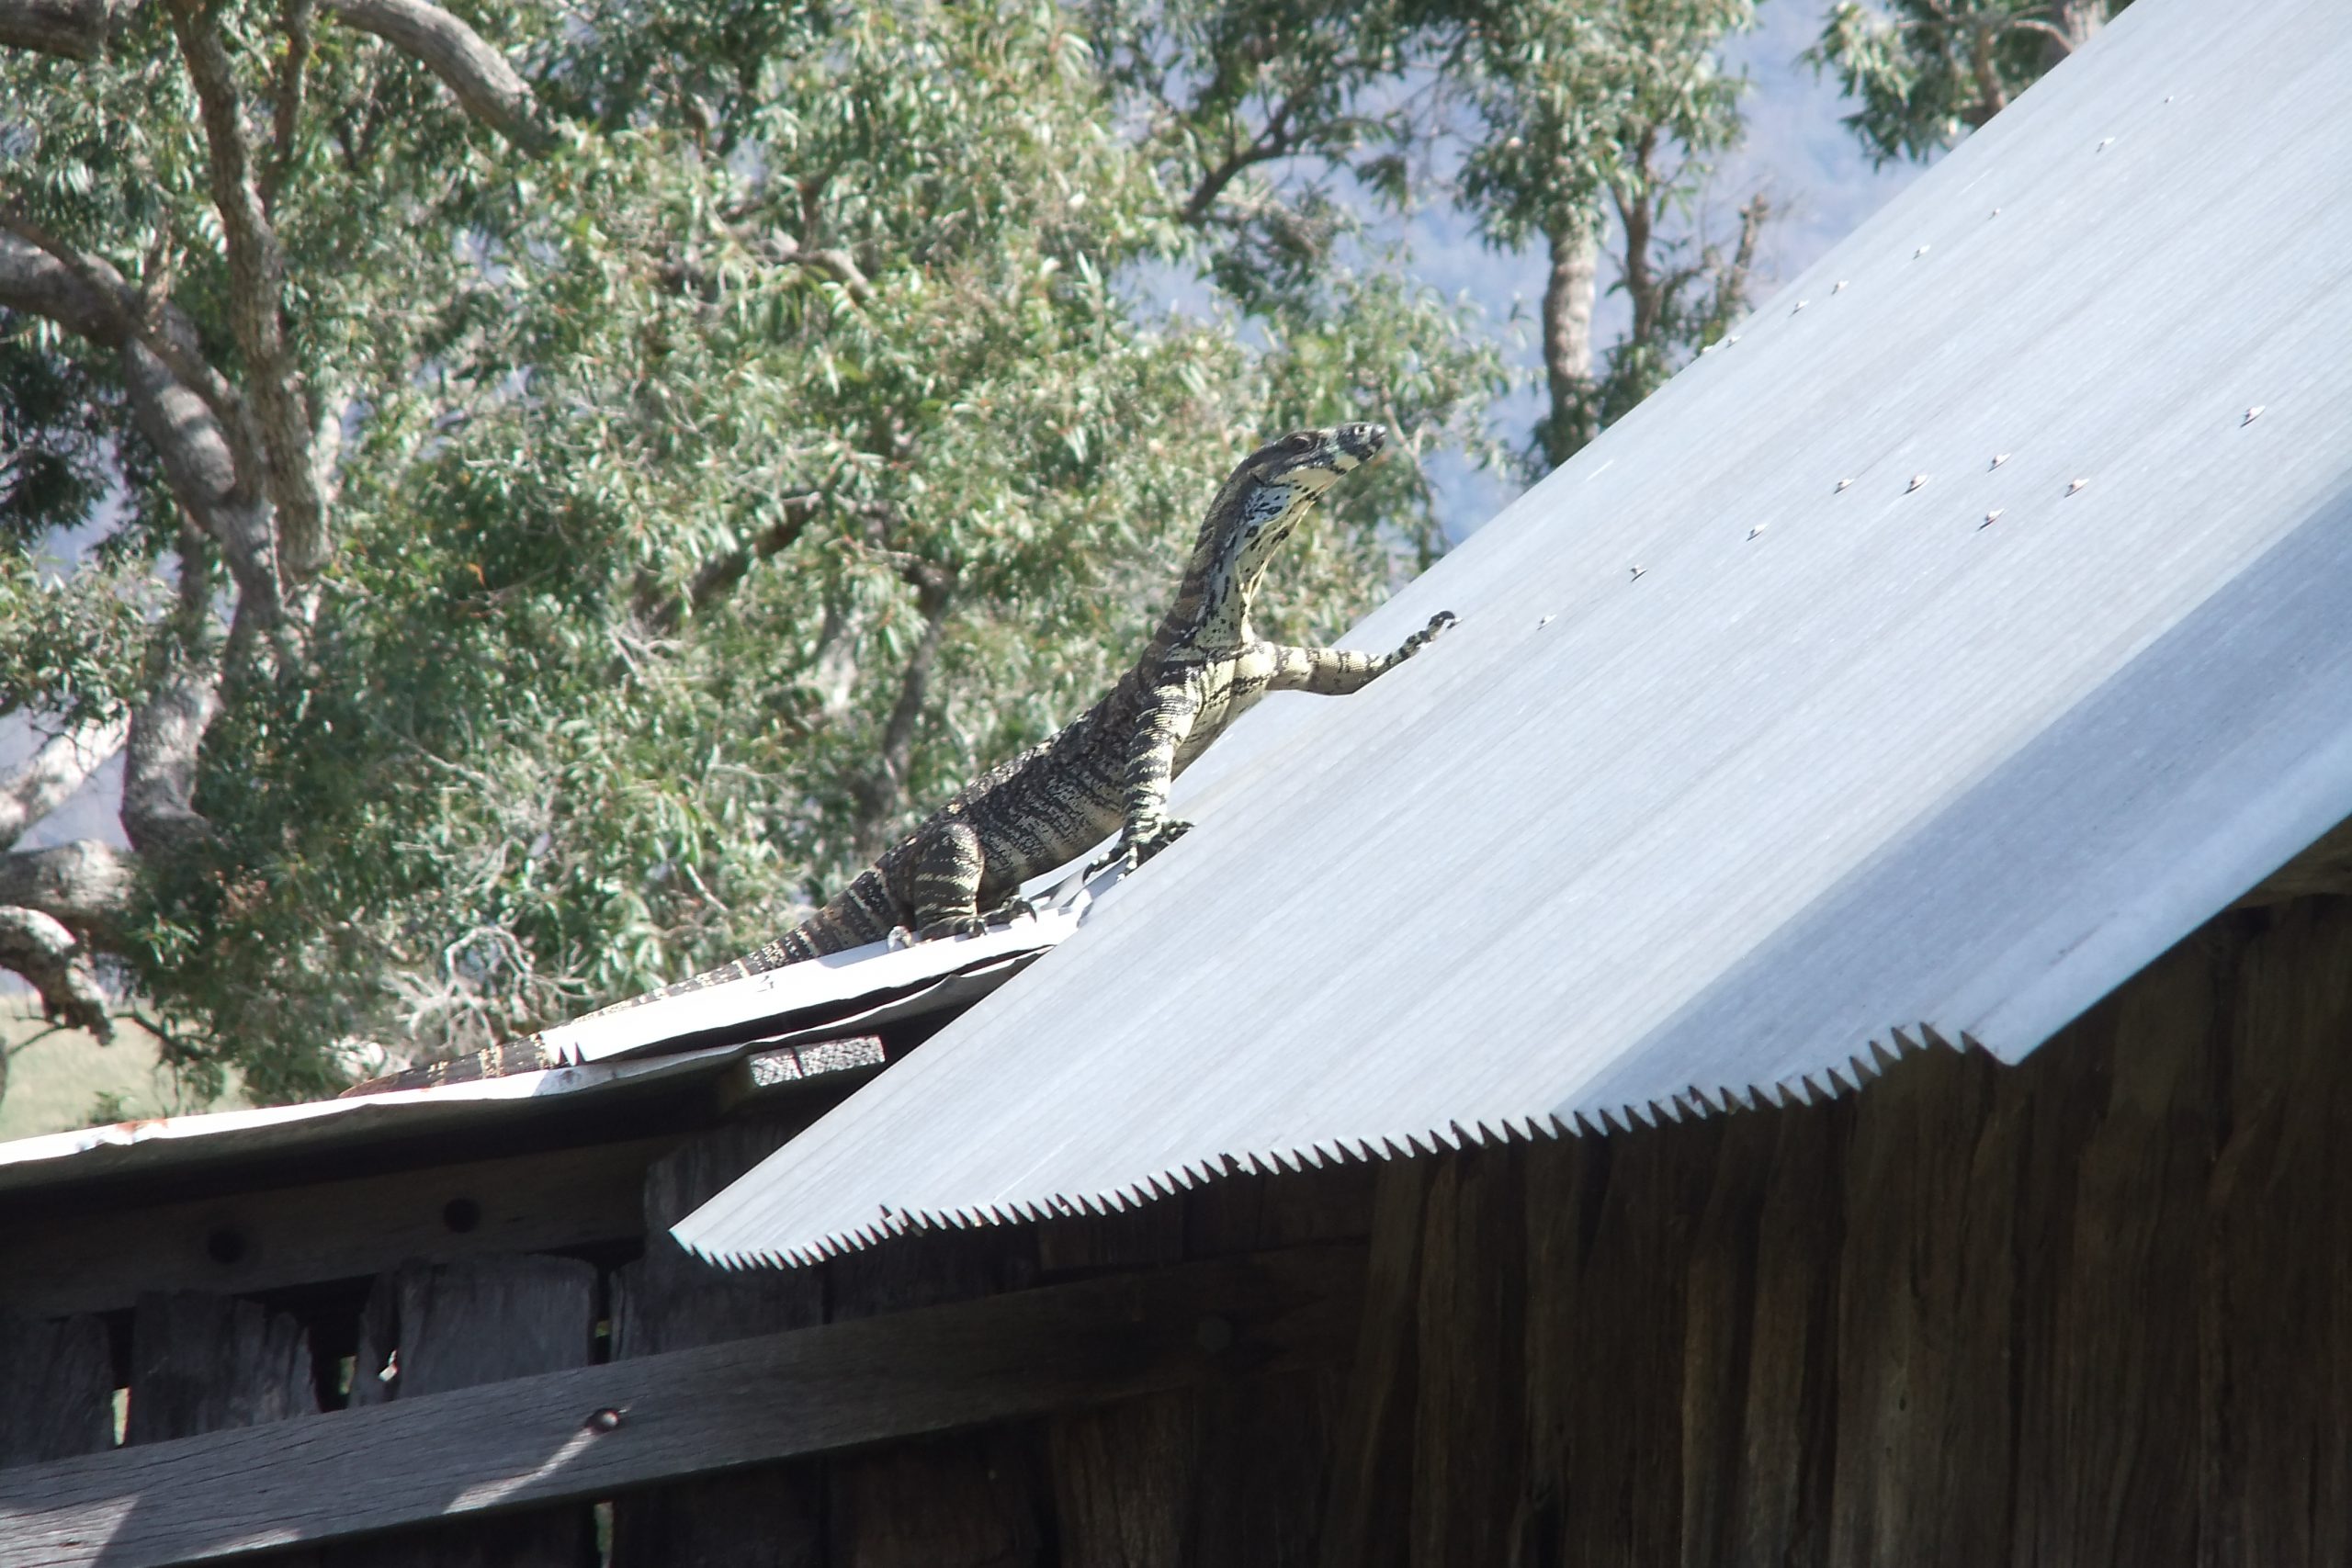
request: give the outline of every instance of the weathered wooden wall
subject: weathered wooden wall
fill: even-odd
[[[1359,1167],[1301,1179],[1234,1181],[1136,1214],[921,1238],[808,1270],[726,1273],[695,1263],[666,1237],[667,1224],[741,1174],[806,1122],[744,1119],[685,1140],[640,1168],[646,1225],[641,1256],[608,1268],[578,1257],[460,1248],[458,1256],[401,1262],[361,1292],[346,1289],[284,1303],[195,1290],[141,1295],[115,1337],[101,1316],[0,1318],[0,1466],[37,1464],[112,1447],[115,1389],[127,1385],[128,1443],[137,1444],[312,1415],[324,1406],[371,1407],[586,1365],[604,1355],[616,1361],[1185,1262],[1270,1254],[1321,1258],[1367,1234],[1373,1172]],[[1211,1371],[1177,1392],[817,1458],[775,1462],[623,1491],[610,1499],[605,1530],[587,1500],[464,1517],[263,1557],[302,1568],[586,1568],[604,1556],[617,1567],[933,1568],[1125,1560],[1092,1544],[1140,1528],[1148,1535],[1133,1562],[1247,1562],[1261,1532],[1297,1562],[1312,1545],[1336,1373],[1258,1372],[1249,1342],[1204,1345]],[[86,1557],[39,1530],[32,1562]],[[352,1348],[347,1399],[337,1393],[336,1347]],[[1317,1332],[1343,1357],[1348,1316]],[[10,1559],[6,1499],[0,1496],[0,1562]],[[153,1534],[141,1531],[137,1560],[154,1561]],[[1041,1363],[1041,1386],[1068,1383]]]
[[[1614,1139],[1475,1150],[1382,1171],[1365,1323],[1321,1546],[1324,1564],[1746,1564],[2340,1563],[2352,1560],[2352,900],[2312,899],[2222,916],[2014,1069],[1949,1050],[1908,1057],[1853,1100],[1702,1121]]]
[[[1664,1564],[2318,1563],[2352,1558],[2352,900],[2308,897],[2219,918],[2015,1070],[1948,1050],[1907,1057],[1856,1099],[1584,1140],[1470,1150],[1436,1158],[1227,1181],[1129,1214],[916,1239],[803,1271],[713,1272],[669,1244],[665,1225],[752,1165],[799,1123],[742,1120],[644,1158],[645,1251],[631,1262],[481,1249],[387,1270],[365,1299],[153,1292],[116,1316],[0,1321],[0,1465],[39,1464],[111,1445],[113,1389],[127,1378],[132,1444],[274,1420],[334,1402],[335,1356],[356,1343],[352,1402],[361,1404],[1097,1277],[1368,1237],[1370,1266],[1352,1367],[1262,1374],[1243,1355],[1171,1393],[623,1492],[603,1529],[583,1501],[321,1545],[278,1562],[585,1565],[608,1550],[618,1568],[922,1568]]]

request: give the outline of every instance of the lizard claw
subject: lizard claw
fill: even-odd
[[[1123,873],[1130,873],[1172,844],[1188,831],[1192,823],[1169,818],[1138,834],[1132,835],[1123,846],[1121,863]]]
[[[914,933],[914,941],[925,942],[947,938],[982,935],[987,930],[987,920],[976,912],[968,915],[952,915],[925,925]]]
[[[1443,632],[1459,623],[1453,612],[1444,610],[1432,616],[1423,629],[1409,636],[1398,649],[1396,658],[1400,660],[1411,657]]]
[[[1037,903],[1027,897],[1016,895],[1009,898],[989,911],[984,919],[985,925],[1009,925],[1022,919],[1036,919],[1038,911]]]

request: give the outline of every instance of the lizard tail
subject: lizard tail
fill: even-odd
[[[504,1043],[449,1060],[413,1067],[360,1083],[341,1092],[339,1099],[435,1087],[446,1084],[492,1078],[545,1069],[560,1064],[551,1060],[536,1035]]]

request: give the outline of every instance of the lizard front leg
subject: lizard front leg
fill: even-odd
[[[1177,750],[1192,728],[1203,703],[1198,679],[1190,672],[1162,681],[1155,689],[1134,730],[1127,756],[1125,821],[1120,847],[1124,870],[1132,871],[1180,838],[1191,825],[1166,816],[1166,804]]]
[[[1270,691],[1300,691],[1320,695],[1348,695],[1411,657],[1457,621],[1452,612],[1442,612],[1392,652],[1381,656],[1344,649],[1280,646],[1274,649],[1275,662],[1266,688]]]
[[[926,826],[917,847],[910,884],[917,940],[978,933],[986,929],[977,905],[984,867],[984,855],[977,831],[967,822],[953,818]]]

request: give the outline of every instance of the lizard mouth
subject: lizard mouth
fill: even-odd
[[[1334,466],[1341,473],[1376,461],[1385,453],[1388,434],[1386,428],[1378,423],[1360,423],[1341,425],[1333,434],[1338,461]]]

